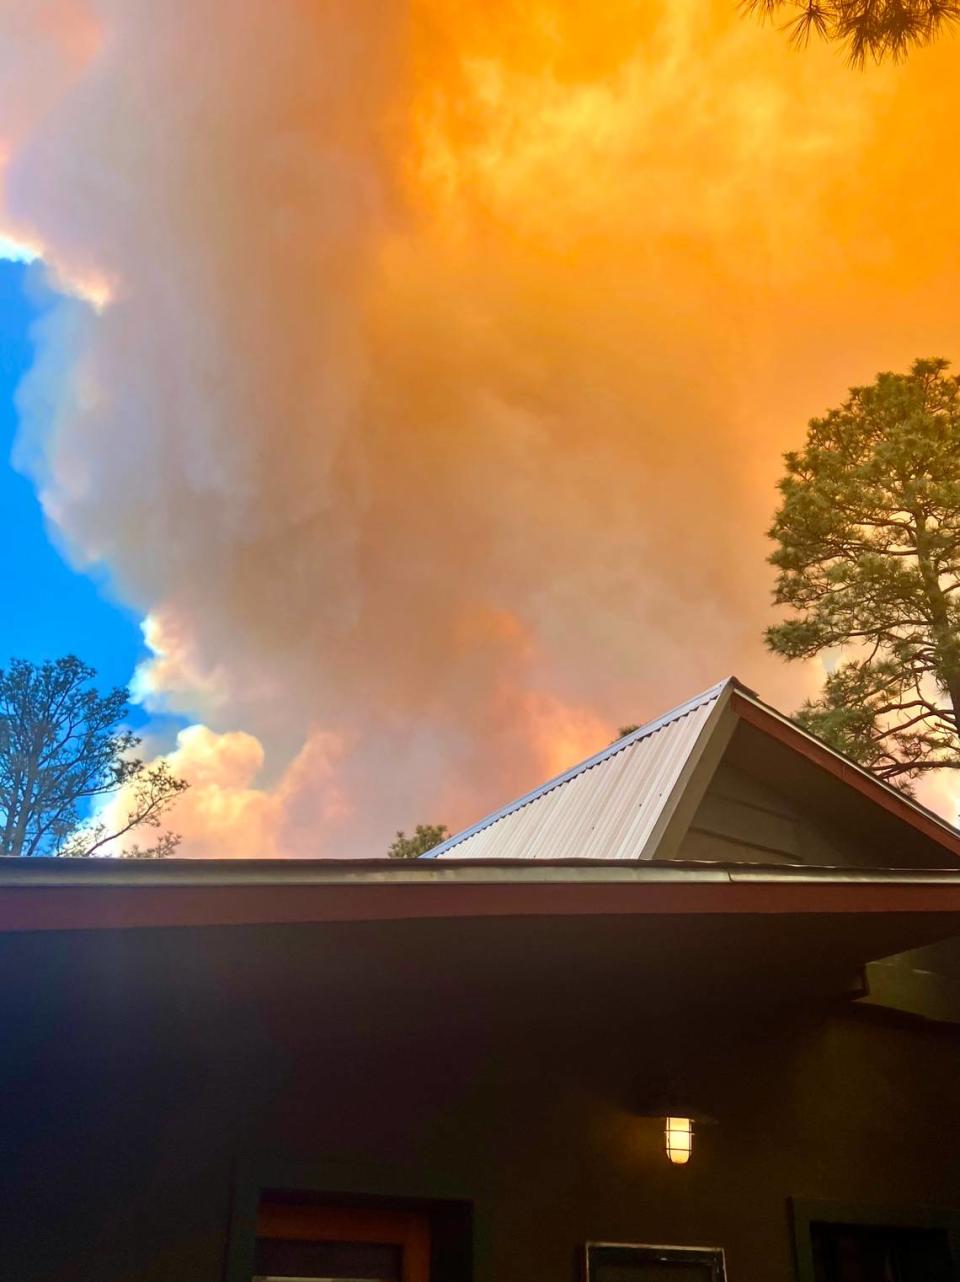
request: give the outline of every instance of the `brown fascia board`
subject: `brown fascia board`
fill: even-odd
[[[901,793],[829,747],[773,709],[769,708],[740,687],[733,690],[730,707],[740,719],[778,740],[793,751],[815,764],[883,809],[941,846],[960,860],[960,833],[926,808],[905,798]]]
[[[956,926],[939,934],[960,933],[960,873],[881,870],[876,872],[778,867],[618,863],[599,865],[594,861],[460,863],[455,869],[431,864],[415,868],[390,866],[390,861],[305,863],[298,861],[258,861],[255,867],[219,860],[213,866],[180,859],[150,870],[129,868],[128,861],[94,860],[94,867],[66,868],[57,860],[0,860],[0,932],[295,924],[487,917],[811,914],[956,914]]]

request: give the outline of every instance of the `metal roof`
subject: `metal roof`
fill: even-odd
[[[644,726],[451,838],[427,853],[426,858],[521,859],[584,858],[598,860],[640,860],[653,856],[663,822],[668,818],[685,767],[695,759],[715,719],[738,683],[729,678]]]
[[[938,815],[830,747],[763,702],[750,689],[731,676],[453,836],[421,858],[429,859],[512,860],[584,859],[588,861],[649,860],[662,857],[661,838],[710,739],[725,716],[747,723],[816,765],[851,794],[856,793],[933,843],[923,854],[934,865],[960,857],[960,832]]]

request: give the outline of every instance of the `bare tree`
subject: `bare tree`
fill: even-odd
[[[155,841],[145,848],[135,844],[122,852],[131,857],[159,857],[171,853],[180,840],[176,834],[158,831],[169,806],[188,786],[163,763],[149,767],[134,754],[141,740],[121,724],[128,710],[125,690],[117,689],[102,697],[91,685],[95,671],[73,656],[37,664],[15,658],[6,670],[0,668],[0,856],[88,856],[139,828],[156,831]],[[112,826],[89,817],[91,808],[116,797],[120,812]]]

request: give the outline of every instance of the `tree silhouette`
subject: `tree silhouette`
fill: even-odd
[[[447,825],[417,825],[413,835],[409,837],[402,831],[398,831],[394,840],[387,849],[388,857],[394,859],[409,859],[419,857],[445,840],[448,834]]]
[[[845,45],[850,62],[861,68],[868,58],[878,62],[886,60],[900,61],[916,48],[930,43],[960,19],[960,5],[954,0],[742,0],[742,8],[764,19],[779,20],[795,45],[804,46],[814,37]]]
[[[96,672],[73,655],[38,664],[15,658],[6,670],[0,668],[0,856],[32,856],[43,855],[88,856],[139,828],[158,830],[169,806],[188,786],[163,763],[149,767],[133,754],[141,740],[121,724],[128,710],[125,690],[116,689],[102,697],[90,684]],[[171,853],[180,840],[176,834],[157,831],[152,846],[131,846],[122,853],[135,857],[160,857]],[[88,816],[90,805],[116,799],[120,808],[112,825]]]
[[[870,386],[854,388],[842,406],[810,422],[804,450],[785,455],[787,472],[780,485],[783,500],[769,534],[779,546],[769,559],[779,569],[774,600],[792,610],[791,616],[765,633],[770,649],[792,661],[825,654],[828,671],[820,698],[807,703],[796,716],[800,723],[882,777],[903,782],[933,769],[960,768],[960,380],[947,374],[947,360],[916,360],[908,374],[883,373]]]

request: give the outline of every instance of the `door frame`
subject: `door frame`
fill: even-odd
[[[430,1234],[429,1215],[423,1211],[401,1210],[391,1207],[377,1207],[309,1202],[269,1201],[259,1204],[256,1231],[257,1239],[270,1238],[297,1239],[305,1241],[375,1243],[399,1247],[401,1251],[401,1282],[430,1282]]]
[[[425,1218],[429,1224],[429,1278],[443,1278],[445,1282],[473,1282],[472,1202],[457,1190],[444,1187],[411,1193],[409,1185],[403,1187],[402,1173],[378,1171],[359,1181],[355,1170],[349,1173],[338,1164],[317,1165],[269,1160],[253,1161],[248,1159],[235,1162],[231,1191],[223,1273],[224,1282],[251,1282],[254,1272],[258,1214],[264,1194],[302,1195],[306,1203],[328,1211],[357,1212]]]

